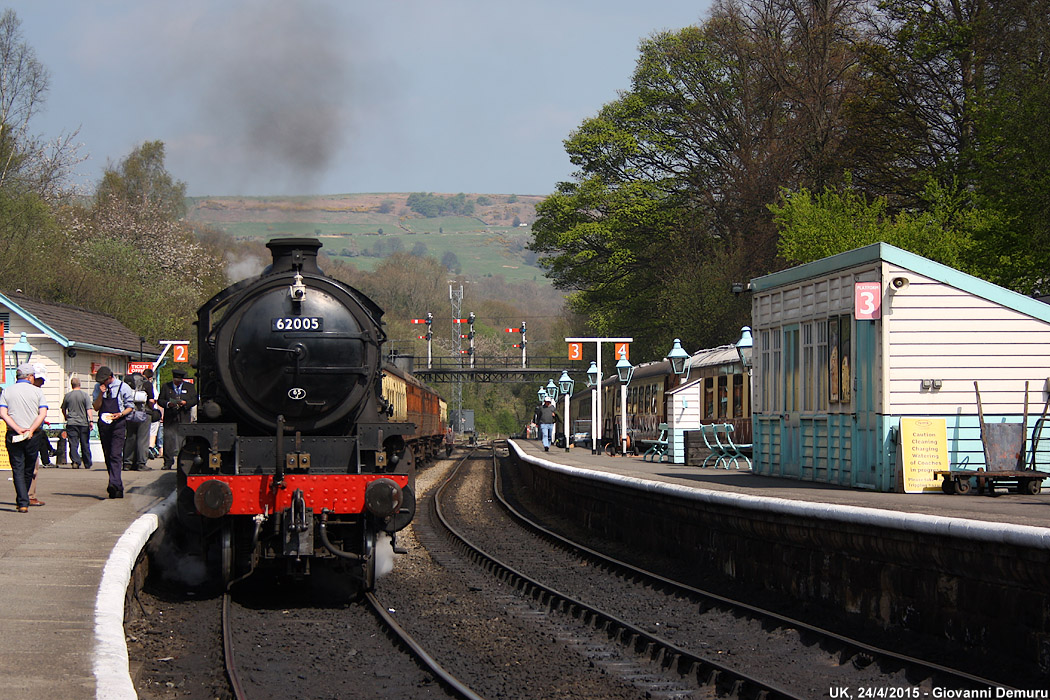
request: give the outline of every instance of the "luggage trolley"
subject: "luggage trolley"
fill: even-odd
[[[1029,382],[1025,381],[1025,400],[1023,421],[1019,423],[985,423],[978,382],[974,382],[980,427],[981,439],[987,468],[974,471],[955,470],[933,472],[943,479],[942,492],[949,494],[967,494],[971,489],[970,479],[976,478],[979,492],[994,493],[995,484],[1000,481],[1014,482],[1017,493],[1033,495],[1040,493],[1042,480],[1050,477],[1050,473],[1036,470],[1036,454],[1050,404],[1050,393],[1041,416],[1033,426],[1030,458],[1026,460],[1029,395]]]

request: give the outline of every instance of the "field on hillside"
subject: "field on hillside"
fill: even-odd
[[[535,205],[541,197],[506,195],[470,195],[472,202],[485,202],[482,206],[475,205],[473,215],[423,217],[407,208],[407,194],[366,194],[318,197],[198,198],[192,200],[188,218],[225,232],[234,238],[267,240],[287,236],[320,237],[325,253],[363,270],[370,270],[385,256],[398,251],[433,257],[470,276],[479,277],[502,275],[506,280],[548,283],[541,269],[535,265],[536,256],[525,248],[531,240],[530,224],[535,218]]]

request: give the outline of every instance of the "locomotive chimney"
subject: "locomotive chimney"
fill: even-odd
[[[293,271],[297,266],[305,273],[323,274],[317,264],[317,251],[323,245],[319,240],[310,238],[285,238],[270,240],[266,245],[271,251],[274,262],[263,271],[263,275]]]

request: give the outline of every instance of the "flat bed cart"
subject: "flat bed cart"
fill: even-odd
[[[1033,495],[1041,493],[1042,480],[1050,478],[1050,473],[1034,469],[1036,450],[1050,403],[1049,396],[1041,416],[1033,428],[1031,459],[1026,461],[1027,441],[1026,429],[1028,417],[1028,382],[1025,383],[1025,402],[1023,422],[1018,424],[1010,423],[985,423],[978,384],[974,381],[981,432],[981,437],[987,468],[971,471],[957,470],[933,472],[942,479],[942,491],[947,494],[965,494],[971,491],[971,479],[976,478],[979,493],[994,493],[996,483],[1001,481],[1015,483],[1014,490],[1018,493]]]

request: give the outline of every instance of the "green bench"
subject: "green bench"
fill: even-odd
[[[715,460],[713,466],[727,469],[739,467],[741,460],[746,461],[748,470],[753,466],[749,454],[752,448],[751,444],[737,444],[733,442],[732,435],[735,427],[731,424],[703,424],[701,428],[701,434],[706,446],[712,452],[705,460],[702,467],[707,467],[710,460]]]
[[[665,422],[658,425],[659,432],[658,437],[655,441],[644,441],[644,443],[650,445],[643,454],[643,461],[656,462],[656,461],[663,462],[668,459],[668,426]]]

